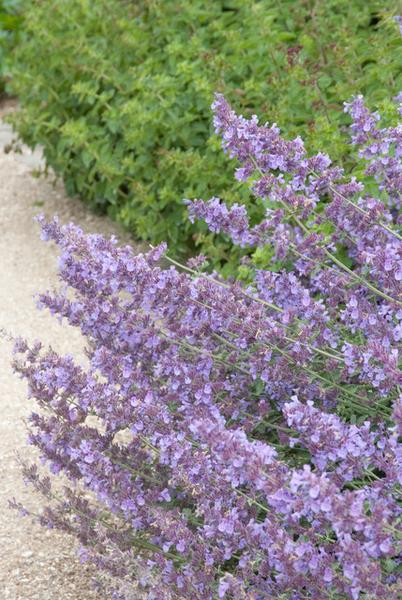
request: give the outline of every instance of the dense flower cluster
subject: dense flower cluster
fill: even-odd
[[[401,197],[401,129],[378,129],[378,116],[370,114],[359,97],[346,106],[353,119],[352,132],[379,190],[375,196],[356,180],[345,181],[343,172],[324,154],[308,157],[302,140],[284,141],[277,126],[264,126],[236,115],[220,95],[214,104],[216,130],[221,133],[225,150],[239,160],[238,180],[250,180],[254,192],[267,203],[266,219],[252,227],[243,206],[227,207],[217,199],[189,203],[191,218],[204,218],[213,231],[223,231],[241,246],[273,245],[276,257],[293,267],[276,272],[259,269],[247,286],[204,271],[204,257],[182,268],[160,266],[161,259],[169,261],[164,244],[143,255],[96,235],[85,236],[78,227],[41,222],[43,237],[59,245],[61,290],[40,295],[40,305],[79,328],[88,341],[87,366],[40,346],[17,341],[15,368],[28,382],[30,396],[38,401],[41,410],[30,418],[30,438],[53,474],[63,474],[71,483],[62,492],[34,466],[24,466],[25,477],[49,499],[40,522],[76,534],[82,543],[82,556],[115,577],[115,598],[137,599],[137,584],[149,600],[234,598],[239,599],[369,598],[395,600],[402,595],[401,557],[402,405],[399,347],[402,336],[402,242],[395,213]]]

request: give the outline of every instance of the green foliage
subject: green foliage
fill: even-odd
[[[21,111],[12,119],[23,140],[31,145],[43,144],[47,162],[63,177],[68,193],[78,194],[91,205],[122,221],[138,237],[155,243],[166,238],[178,254],[191,251],[197,246],[219,264],[236,258],[224,238],[212,236],[201,224],[189,224],[182,198],[220,196],[230,203],[238,201],[251,205],[247,188],[234,181],[228,157],[221,157],[220,142],[212,135],[210,106],[214,91],[224,92],[236,110],[247,115],[257,111],[266,120],[278,122],[287,136],[302,135],[310,150],[325,150],[330,140],[334,160],[350,156],[348,167],[353,168],[353,156],[339,131],[346,122],[341,103],[355,93],[363,93],[371,106],[384,104],[401,82],[400,39],[397,24],[392,20],[393,0],[282,0],[217,0],[208,3],[201,0],[140,0],[133,2],[118,0],[30,0],[25,2],[26,14],[24,35],[12,62],[13,89],[20,99]],[[262,205],[249,206],[253,218],[261,217]]]
[[[17,43],[19,31],[22,23],[22,19],[20,12],[21,0],[0,0],[0,94],[3,94],[6,88],[6,78],[7,74],[6,61],[9,53],[13,50]]]

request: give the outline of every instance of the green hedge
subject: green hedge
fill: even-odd
[[[247,115],[257,111],[265,120],[276,121],[288,135],[303,135],[311,149],[325,149],[330,140],[336,160],[349,151],[344,138],[337,131],[346,122],[341,102],[361,91],[372,106],[383,103],[401,84],[400,39],[397,24],[392,20],[393,0],[248,0],[169,0],[26,0],[24,35],[12,62],[12,88],[21,100],[21,111],[12,119],[23,140],[30,145],[43,144],[47,163],[63,177],[68,193],[78,194],[91,205],[122,221],[137,237],[155,242],[166,238],[179,254],[199,246],[218,262],[229,259],[229,246],[223,238],[214,238],[200,225],[189,225],[182,199],[220,195],[228,201],[250,202],[247,190],[235,181],[212,132],[210,107],[214,90],[223,91],[236,109]],[[263,207],[252,206],[256,219]]]
[[[20,14],[21,0],[0,0],[0,96],[5,93],[7,85],[7,68],[6,64],[9,54],[14,50],[18,40],[19,31],[22,24],[22,18]]]

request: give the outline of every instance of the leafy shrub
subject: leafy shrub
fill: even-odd
[[[82,556],[115,577],[115,598],[137,599],[136,577],[149,600],[234,598],[239,599],[365,598],[395,600],[401,597],[402,377],[399,352],[402,335],[402,238],[397,225],[402,189],[402,127],[383,127],[358,96],[346,109],[351,115],[353,142],[359,146],[369,179],[374,177],[369,193],[357,179],[349,179],[322,153],[308,157],[301,139],[286,142],[275,127],[260,127],[255,119],[238,118],[221,95],[215,100],[215,125],[223,137],[225,149],[240,162],[241,177],[251,180],[254,193],[272,198],[276,205],[257,226],[250,227],[244,205],[228,208],[217,200],[191,203],[190,214],[205,218],[214,231],[224,229],[236,244],[264,245],[269,237],[280,260],[293,266],[278,273],[255,269],[253,283],[246,288],[204,271],[204,258],[192,258],[184,269],[162,268],[157,263],[167,250],[164,244],[143,255],[96,235],[85,236],[78,227],[42,222],[43,239],[54,240],[61,249],[60,272],[62,290],[40,296],[40,304],[80,329],[88,341],[88,368],[37,344],[30,349],[22,339],[16,343],[16,370],[29,381],[29,392],[42,409],[30,417],[30,438],[54,474],[63,473],[72,483],[61,492],[32,465],[24,466],[25,477],[49,500],[40,523],[76,534],[82,543]],[[342,261],[336,256],[339,245],[346,250]]]
[[[22,17],[20,12],[21,0],[1,0],[0,3],[0,94],[4,93],[6,86],[6,75],[7,71],[5,64],[9,54],[15,47],[18,41],[19,31],[22,24]]]
[[[390,15],[394,1],[338,0],[297,2],[297,11],[293,0],[278,3],[273,0],[218,0],[210,3],[199,0],[121,2],[117,0],[29,0],[23,38],[13,61],[13,88],[23,108],[13,121],[22,137],[29,145],[43,144],[47,162],[63,177],[68,193],[80,195],[93,206],[123,221],[138,237],[157,243],[166,238],[178,253],[193,249],[195,244],[218,264],[236,258],[223,238],[216,239],[204,226],[189,224],[182,199],[220,194],[229,203],[240,201],[248,205],[255,222],[263,216],[263,208],[240,183],[229,178],[227,161],[219,151],[219,141],[210,135],[210,106],[215,89],[227,93],[236,108],[249,115],[257,108],[265,119],[282,123],[286,136],[303,135],[313,150],[331,145],[334,160],[342,160],[349,151],[340,131],[345,122],[338,99],[364,92],[370,105],[380,105],[386,110],[389,93],[396,93],[401,80],[400,41],[396,25]]]

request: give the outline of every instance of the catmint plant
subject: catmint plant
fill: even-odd
[[[81,542],[81,557],[112,577],[113,598],[131,600],[142,594],[150,600],[203,599],[395,599],[401,598],[402,378],[399,353],[402,336],[402,240],[398,213],[401,197],[401,127],[382,127],[379,115],[370,113],[359,96],[344,106],[352,120],[352,138],[372,180],[369,193],[360,181],[350,178],[323,153],[309,157],[301,139],[285,140],[276,125],[259,125],[258,119],[238,117],[220,94],[213,103],[215,129],[222,137],[224,150],[239,162],[235,177],[249,182],[254,194],[266,204],[265,219],[251,225],[244,206],[227,206],[218,199],[188,202],[190,219],[204,219],[212,231],[225,233],[238,246],[256,248],[270,246],[283,269],[252,268],[248,282],[225,280],[217,272],[209,272],[205,257],[192,258],[187,265],[177,265],[163,244],[142,255],[98,235],[85,235],[78,227],[40,219],[43,239],[55,242],[60,249],[60,290],[40,294],[39,305],[80,329],[87,340],[88,367],[38,344],[16,341],[14,368],[28,383],[28,393],[40,407],[30,418],[29,442],[37,447],[52,476],[44,475],[36,465],[23,465],[25,479],[47,498],[40,522],[75,535]],[[54,481],[59,474],[66,483],[62,490]],[[16,500],[12,505],[26,513]]]

